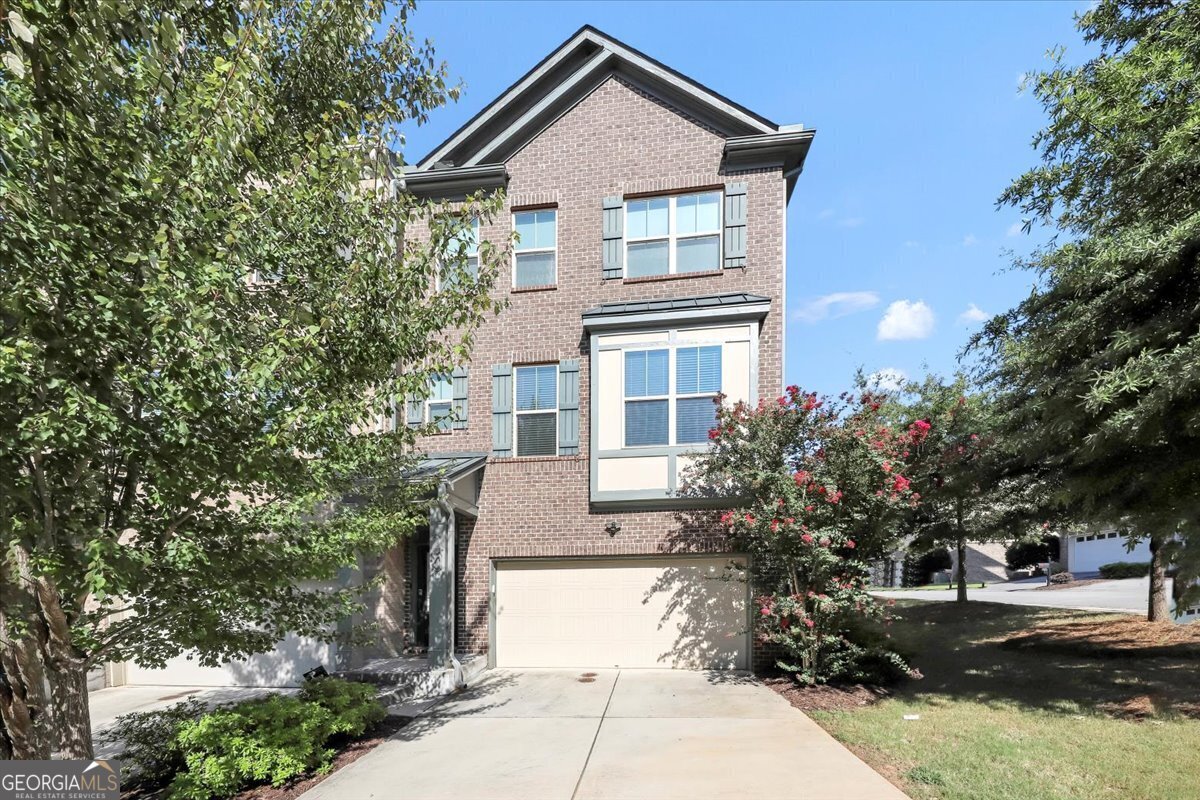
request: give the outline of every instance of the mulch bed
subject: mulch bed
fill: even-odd
[[[786,699],[793,706],[802,711],[840,711],[853,710],[874,704],[890,696],[890,691],[882,687],[858,684],[843,686],[824,685],[814,686],[804,686],[787,677],[764,678],[765,684]]]
[[[1045,585],[1033,588],[1033,591],[1038,591],[1053,590],[1075,588],[1099,583],[1108,582],[1104,579],[1088,579],[1076,580],[1066,583]]]

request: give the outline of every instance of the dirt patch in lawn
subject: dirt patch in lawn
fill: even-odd
[[[1140,617],[1121,615],[1107,615],[1102,617],[1076,621],[1043,623],[1005,637],[1001,645],[1010,649],[1024,650],[1030,649],[1090,657],[1131,658],[1167,658],[1200,661],[1200,625],[1179,625],[1169,622],[1150,623]]]
[[[840,711],[853,710],[874,704],[891,695],[886,688],[858,684],[847,686],[804,686],[787,677],[765,678],[764,683],[787,700],[793,706],[802,711]]]

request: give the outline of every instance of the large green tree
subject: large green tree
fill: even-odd
[[[1196,576],[1200,558],[1200,283],[1197,279],[1200,250],[1200,5],[1186,2],[1105,0],[1079,17],[1078,28],[1099,55],[1075,66],[1058,50],[1052,67],[1028,79],[1050,120],[1033,141],[1042,162],[1015,180],[999,200],[1058,232],[1050,242],[1019,263],[1036,274],[1036,287],[1021,305],[992,321],[977,339],[990,379],[1002,394],[1003,425],[1027,466],[1051,469],[1058,479],[1057,502],[1072,514],[1095,523],[1125,525],[1133,537],[1149,538],[1153,555],[1149,619],[1164,619],[1167,613],[1164,569],[1175,558],[1184,582]]]
[[[494,212],[496,199],[448,214],[403,192],[394,155],[401,129],[455,95],[428,44],[413,41],[407,4],[393,10],[374,0],[41,3],[0,3],[0,428],[0,756],[90,755],[86,672],[102,662],[132,659],[153,666],[191,648],[209,664],[267,649],[287,631],[323,637],[356,606],[354,588],[319,588],[363,553],[389,547],[421,517],[420,498],[401,481],[417,432],[371,424],[391,412],[393,398],[422,392],[432,375],[462,362],[481,315],[488,313],[498,251],[484,245],[477,278],[459,245],[469,216]],[[457,273],[431,293],[436,268]],[[402,234],[416,224],[429,231],[419,242]]]

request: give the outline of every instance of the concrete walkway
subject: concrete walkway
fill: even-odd
[[[1043,577],[987,585],[987,588],[968,587],[968,599],[1017,605],[1062,608],[1095,611],[1145,614],[1148,606],[1149,578],[1136,578],[1106,581],[1072,588],[1056,589],[1038,589],[1046,584]],[[871,593],[882,597],[928,601],[951,601],[957,599],[955,590],[924,590],[918,591],[882,590]],[[1167,590],[1170,595],[1169,581]]]
[[[495,800],[689,800],[712,798],[770,797],[809,800],[905,800],[905,795],[770,689],[747,675],[656,670],[558,671],[493,671],[467,692],[440,703],[382,745],[304,794],[302,800],[463,800],[468,797]]]

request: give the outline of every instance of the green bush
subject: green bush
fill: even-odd
[[[120,757],[125,780],[145,786],[164,786],[184,767],[184,755],[176,740],[177,733],[184,723],[194,721],[208,711],[208,704],[199,700],[189,700],[161,710],[134,713],[118,717],[114,726],[99,737],[102,742],[113,744],[120,743],[124,748]]]
[[[306,685],[294,696],[274,695],[208,710],[202,701],[189,701],[164,710],[123,716],[105,739],[125,742],[123,758],[141,786],[152,790],[169,784],[168,797],[186,800],[202,800],[231,796],[247,786],[265,782],[277,787],[304,774],[328,769],[336,750],[330,742],[360,736],[385,717],[385,709],[375,699],[374,688],[329,677]]]
[[[1053,535],[1044,535],[1038,538],[1020,539],[1007,546],[1005,552],[1006,566],[1011,570],[1017,570],[1036,566],[1041,563],[1059,559],[1060,539]]]
[[[943,546],[923,553],[910,552],[905,558],[904,565],[903,585],[908,587],[925,585],[931,582],[934,573],[951,568],[953,562],[949,550]]]
[[[1118,579],[1144,577],[1149,574],[1150,562],[1114,562],[1099,566],[1099,574],[1106,579]]]

